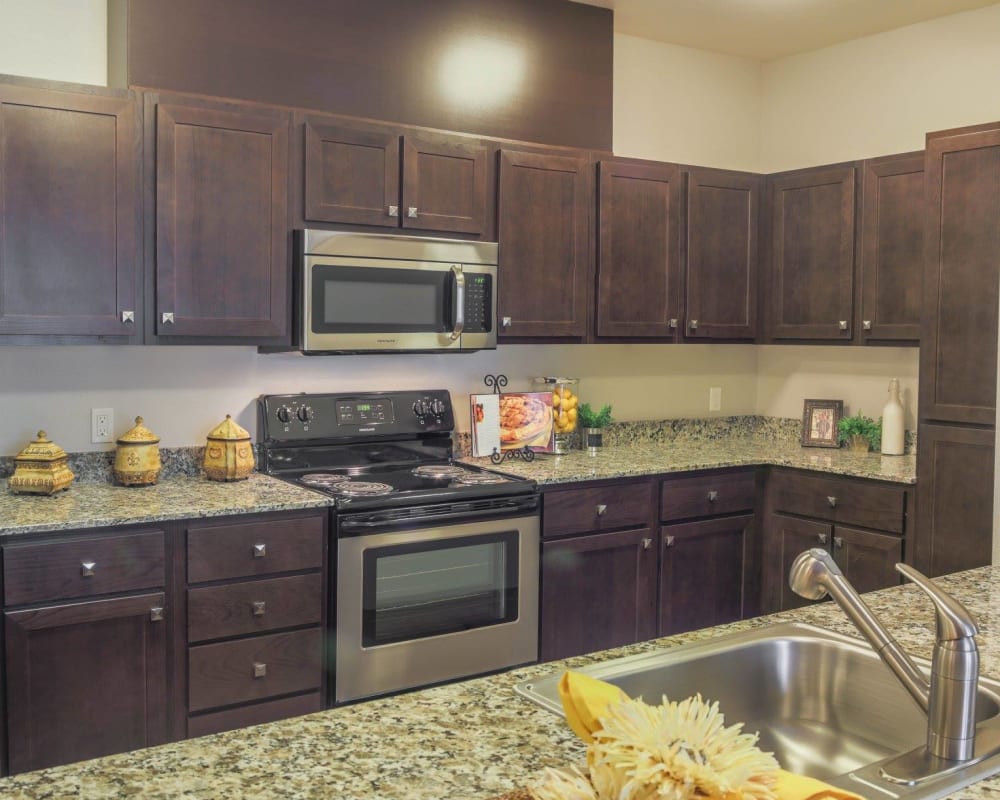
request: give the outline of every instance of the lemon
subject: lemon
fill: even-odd
[[[553,391],[552,396],[552,402],[553,408],[557,408],[561,405],[562,399],[557,391]]]

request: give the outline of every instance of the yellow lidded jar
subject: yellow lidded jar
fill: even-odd
[[[143,424],[143,417],[135,417],[135,426],[121,437],[117,441],[113,473],[118,482],[124,485],[134,486],[149,485],[157,483],[161,467],[161,461],[158,446],[160,439]]]
[[[552,408],[554,428],[553,452],[557,454],[568,453],[573,447],[576,439],[579,378],[548,376],[543,376],[532,379],[536,391],[549,391],[552,395]]]

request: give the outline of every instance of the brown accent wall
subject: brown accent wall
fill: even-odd
[[[613,19],[611,10],[559,0],[260,0],[127,0],[127,83],[132,86],[200,93],[541,143],[610,150],[612,145]],[[445,52],[462,42],[471,42],[471,55],[460,71],[470,75],[489,50],[489,41],[523,53],[523,78],[518,89],[498,105],[480,101],[455,102],[442,90],[440,72]],[[122,12],[123,0],[110,7]]]

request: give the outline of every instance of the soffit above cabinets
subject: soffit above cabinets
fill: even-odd
[[[616,32],[679,45],[767,61],[882,32],[939,17],[996,4],[996,0],[877,0],[702,0],[575,0],[614,10],[614,27]]]

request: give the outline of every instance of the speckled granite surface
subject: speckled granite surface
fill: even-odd
[[[491,468],[511,474],[533,479],[541,485],[741,466],[774,465],[908,484],[916,484],[916,455],[882,456],[876,453],[859,454],[843,449],[805,448],[794,442],[746,436],[721,439],[705,439],[665,443],[635,443],[604,446],[595,454],[585,451],[575,451],[561,456],[539,455],[531,462],[513,459]],[[483,458],[468,458],[467,462],[491,469],[490,460]]]
[[[113,473],[115,453],[114,449],[102,451],[68,453],[68,466],[74,474],[76,481],[87,482],[114,482]],[[197,447],[160,448],[162,468],[160,475],[161,480],[175,477],[188,476],[196,477],[201,474],[204,446]],[[13,474],[15,466],[15,460],[13,456],[0,457],[0,478],[6,478]]]
[[[5,481],[0,481],[0,536],[79,528],[91,528],[189,518],[310,508],[329,506],[331,502],[322,495],[255,472],[245,481],[221,483],[194,477],[174,477],[148,487],[123,487],[102,483],[75,482],[68,490],[51,496],[16,495],[7,490]]]
[[[559,718],[514,695],[511,687],[523,680],[614,657],[653,650],[786,620],[801,620],[854,636],[854,628],[834,604],[826,604],[644,643],[589,656],[518,669],[501,674],[241,730],[0,780],[0,796],[7,798],[214,798],[378,800],[482,800],[523,785],[544,766],[561,766],[582,760],[583,747]],[[1000,678],[1000,568],[988,567],[939,580],[979,617],[982,673]],[[902,645],[915,655],[929,657],[933,643],[933,614],[927,600],[911,585],[869,594],[865,598]],[[1000,778],[993,778],[951,795],[964,800],[986,800],[1000,795]]]

